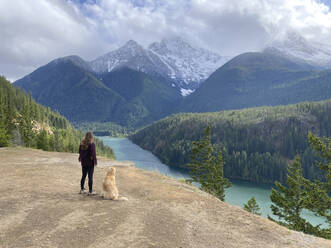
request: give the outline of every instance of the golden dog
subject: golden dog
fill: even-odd
[[[105,199],[116,200],[128,200],[127,198],[123,197],[119,197],[118,188],[117,190],[115,178],[116,173],[116,169],[113,167],[108,171],[103,183],[103,191],[102,195]]]

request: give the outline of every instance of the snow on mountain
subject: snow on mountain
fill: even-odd
[[[165,39],[160,42],[154,42],[148,48],[160,57],[162,61],[168,65],[171,72],[168,76],[180,82],[179,84],[184,87],[191,84],[194,81],[197,85],[203,81],[213,72],[227,61],[227,58],[222,57],[219,55],[210,51],[200,48],[196,48],[192,46],[188,43],[177,37],[172,39]]]
[[[217,54],[201,48],[195,48],[188,43],[179,38],[173,39],[166,39],[159,42],[154,42],[146,49],[133,40],[128,41],[125,45],[116,50],[110,52],[96,59],[90,63],[94,71],[100,73],[109,72],[117,68],[126,66],[132,69],[141,71],[151,75],[161,76],[169,81],[169,83],[180,90],[183,96],[189,94],[203,81],[218,68],[225,63],[228,59]],[[188,91],[182,91],[181,89],[190,90]]]
[[[265,50],[270,51],[281,54],[293,59],[302,60],[311,65],[318,67],[331,68],[331,46],[329,45],[323,44],[316,42],[309,41],[297,33],[293,32],[287,32],[284,38],[273,40],[275,41],[271,42]]]
[[[136,70],[151,74],[161,74],[161,75],[169,73],[166,67],[162,61],[153,53],[145,49],[135,41],[130,40],[123,46],[116,50],[110,52],[90,62],[91,66],[95,72],[100,73],[109,72],[121,67],[127,67]]]
[[[184,97],[189,95],[193,93],[195,90],[181,88],[180,91],[182,96]]]

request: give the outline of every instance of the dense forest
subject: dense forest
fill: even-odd
[[[277,180],[282,182],[286,181],[286,165],[298,154],[302,157],[303,175],[310,179],[322,177],[319,169],[313,165],[316,157],[308,144],[307,138],[308,130],[319,136],[331,137],[331,100],[319,102],[308,102],[285,106],[261,107],[249,109],[196,114],[188,113],[173,115],[140,130],[129,138],[143,148],[151,151],[165,163],[170,166],[186,168],[186,164],[190,162],[190,158],[193,142],[198,140],[202,137],[204,129],[208,124],[211,128],[211,140],[215,151],[222,151],[224,163],[225,161],[224,172],[227,178],[248,180],[259,183],[272,183]]]
[[[0,77],[0,147],[15,145],[20,145],[28,147],[42,149],[48,151],[71,152],[78,152],[78,148],[80,141],[83,137],[83,133],[74,129],[66,118],[35,102],[31,95],[26,94],[24,91],[13,87],[4,77]],[[112,149],[106,146],[100,141],[96,139],[95,141],[97,148],[98,155],[102,155],[114,158],[114,154]]]
[[[91,131],[95,134],[93,135],[101,136],[122,137],[124,137],[134,133],[135,129],[133,128],[121,126],[112,122],[72,122],[73,126],[79,130],[83,132]]]

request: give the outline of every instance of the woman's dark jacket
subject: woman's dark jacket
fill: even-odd
[[[85,151],[82,146],[81,144],[79,147],[79,161],[80,161],[82,166],[92,166],[97,165],[96,150],[95,145],[93,142],[92,145],[91,143]]]

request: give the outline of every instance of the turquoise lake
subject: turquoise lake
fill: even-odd
[[[162,174],[176,178],[187,178],[190,176],[183,171],[170,168],[170,167],[160,162],[160,160],[150,152],[145,150],[138,146],[132,143],[129,139],[125,138],[99,137],[106,145],[109,145],[114,151],[117,160],[122,161],[128,160],[134,162],[139,169],[156,171]],[[270,197],[272,185],[259,184],[238,180],[231,180],[232,184],[232,187],[226,190],[226,194],[225,201],[232,205],[237,205],[242,207],[253,195],[261,209],[262,216],[266,217],[272,214],[270,207],[271,204]],[[303,216],[313,224],[322,224],[324,220],[308,212],[304,212]]]

